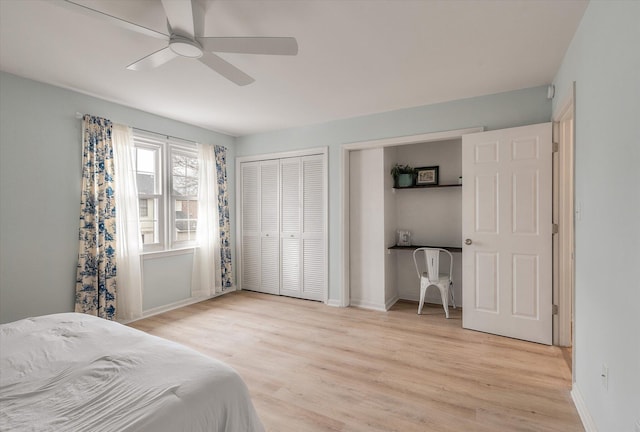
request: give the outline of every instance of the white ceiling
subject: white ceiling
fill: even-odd
[[[257,80],[248,86],[238,87],[193,59],[179,58],[151,71],[137,72],[124,69],[128,64],[165,46],[164,42],[62,7],[49,0],[0,0],[0,70],[70,89],[191,124],[237,136],[299,126],[422,105],[549,84],[553,78],[588,3],[584,0],[463,0],[451,1],[421,0],[208,0],[204,36],[295,36],[299,46],[298,56],[274,56],[219,54]],[[94,8],[166,33],[165,17],[160,0],[77,0]]]

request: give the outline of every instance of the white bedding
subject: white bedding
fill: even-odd
[[[0,431],[118,431],[180,432],[187,431],[264,431],[249,397],[246,386],[238,374],[228,366],[183,346],[116,323],[82,314],[66,313],[31,318],[0,325]]]

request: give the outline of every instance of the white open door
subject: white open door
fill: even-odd
[[[490,333],[546,344],[552,344],[552,127],[550,123],[464,135],[462,144],[463,204],[462,232],[464,241],[463,250],[463,327]]]

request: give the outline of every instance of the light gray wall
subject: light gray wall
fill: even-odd
[[[545,122],[549,122],[551,115],[551,102],[546,98],[547,90],[544,86],[504,93],[400,110],[331,122],[323,124],[240,137],[236,141],[236,152],[238,156],[252,155],[325,146],[329,148],[329,298],[339,302],[341,298],[342,282],[342,245],[340,224],[342,219],[341,145],[347,143],[481,126],[491,130]]]
[[[143,261],[143,279],[145,290],[143,297],[143,310],[150,310],[179,302],[182,300],[190,298],[191,294],[191,280],[193,264],[193,250],[186,250],[174,255],[166,256],[155,254],[149,254],[144,256]]]
[[[396,190],[398,229],[409,229],[412,233],[412,242],[416,244],[462,247],[462,187],[449,188]],[[460,140],[456,140],[417,144],[397,147],[397,158],[400,163],[410,163],[413,167],[430,166],[439,166],[440,178],[439,184],[457,184],[461,171],[462,158],[461,153],[462,145]]]
[[[0,72],[0,322],[6,322],[25,317],[73,310],[78,243],[79,211],[81,179],[81,121],[75,118],[76,112],[101,116],[118,123],[203,143],[223,145],[228,148],[228,169],[230,197],[230,210],[234,212],[234,138],[143,112],[71,91]],[[167,299],[177,299],[185,294],[185,287],[172,284],[179,273],[185,281],[185,265],[181,260],[166,259],[163,266],[158,266],[153,282],[144,287],[144,304],[157,306]],[[232,225],[236,216],[232,213]]]
[[[640,1],[591,1],[587,9],[555,79],[557,96],[554,100],[554,112],[560,109],[570,92],[572,81],[576,82],[576,121],[575,182],[577,207],[581,210],[576,222],[575,335],[576,385],[599,431],[632,431],[634,423],[640,420],[640,257]],[[608,390],[602,387],[600,376],[603,362],[609,366]]]

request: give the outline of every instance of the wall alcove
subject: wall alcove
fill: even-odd
[[[383,310],[387,309],[399,299],[418,301],[419,295],[419,285],[412,257],[412,248],[391,248],[397,244],[397,230],[410,230],[413,245],[445,246],[454,248],[454,290],[456,301],[461,303],[462,295],[461,253],[457,252],[462,244],[462,189],[458,183],[462,168],[461,151],[461,138],[443,140],[350,151],[349,160],[349,186],[350,300],[351,305]],[[439,184],[394,188],[391,167],[396,164],[409,164],[414,167],[439,166]],[[441,303],[438,293],[429,291],[427,295],[427,302]]]

